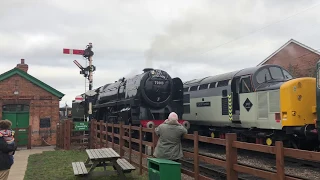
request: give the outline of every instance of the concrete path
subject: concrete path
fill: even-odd
[[[32,147],[32,149],[18,149],[15,154],[14,157],[14,163],[11,168],[8,180],[23,180],[27,166],[28,160],[29,155],[38,153],[42,153],[44,151],[49,151],[54,150],[54,146],[46,146],[44,147]]]

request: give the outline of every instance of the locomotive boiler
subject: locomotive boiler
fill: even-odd
[[[145,68],[141,74],[138,74],[128,78],[122,78],[115,82],[107,84],[97,89],[97,93],[94,105],[93,106],[94,119],[101,120],[110,123],[118,123],[122,121],[126,124],[130,124],[136,126],[142,125],[144,127],[152,128],[153,126],[157,126],[162,123],[168,116],[173,111],[177,113],[180,119],[182,118],[183,110],[183,84],[180,78],[173,78],[165,71],[157,69]],[[187,128],[189,128],[189,125],[187,121],[179,120],[179,122]]]

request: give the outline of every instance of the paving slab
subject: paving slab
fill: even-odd
[[[33,147],[30,149],[23,148],[19,148],[15,153],[14,158],[14,163],[11,168],[10,171],[8,180],[23,180],[27,166],[28,162],[28,159],[29,155],[38,153],[42,153],[44,151],[53,151],[55,147],[53,146],[47,146],[43,147]]]

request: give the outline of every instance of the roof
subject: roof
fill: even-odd
[[[204,78],[195,79],[188,81],[184,82],[184,86],[189,86],[209,83],[222,81],[231,79],[235,76],[240,76],[254,73],[256,71],[261,67],[259,66],[260,67],[256,66],[258,67],[251,67],[238,70],[225,73],[212,76],[208,76]],[[262,66],[266,66],[268,65],[264,65]]]
[[[18,75],[26,79],[36,85],[52,94],[56,96],[60,99],[66,94],[64,94],[62,93],[48,85],[34,77],[23,71],[17,68],[14,68],[2,74],[0,74],[0,81],[2,81],[17,74]]]
[[[222,81],[232,79],[235,77],[237,77],[247,75],[251,75],[255,73],[265,67],[278,67],[282,69],[282,67],[278,65],[272,64],[267,64],[259,66],[251,67],[250,67],[222,74],[211,76],[206,77],[204,78],[191,80],[184,83],[184,87],[188,87],[196,85],[208,84],[209,83]]]
[[[303,44],[293,39],[291,39],[286,43],[273,53],[264,60],[257,65],[258,66],[259,66],[265,63],[266,62],[279,52],[291,43],[293,43],[297,44],[297,45],[302,47],[306,49],[319,55],[320,55],[320,51],[319,53],[318,51]]]

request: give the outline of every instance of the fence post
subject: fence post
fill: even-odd
[[[123,121],[120,121],[119,126],[119,132],[120,130],[119,135],[120,136],[119,139],[120,153],[120,157],[123,157],[124,155],[124,149],[123,151],[124,143],[124,138],[123,140],[124,133],[124,129],[123,125],[124,125]]]
[[[90,139],[89,144],[89,148],[93,149],[91,148],[93,148],[94,138],[93,133],[94,121],[93,119],[90,123],[90,128],[89,137],[90,135],[89,141]]]
[[[158,137],[156,133],[155,132],[155,128],[153,125],[153,127],[152,130],[153,128],[152,134],[152,138],[153,146],[152,150],[153,148],[152,155],[153,155],[155,151],[156,146],[158,141]]]
[[[68,129],[68,125],[67,120],[64,120],[64,149],[67,150],[68,150],[68,139],[69,141],[68,137],[68,133],[69,133]]]
[[[114,150],[114,122],[112,122],[112,147]]]
[[[139,131],[139,155],[140,153],[139,160],[139,174],[142,175],[142,127],[140,124]]]
[[[132,163],[131,156],[132,152],[131,147],[131,137],[132,139],[131,130],[131,122],[129,125],[129,163]]]
[[[64,149],[65,149],[65,144],[64,146],[65,142],[65,138],[64,140],[65,136],[64,137],[65,133],[65,122],[63,121],[61,121],[60,124],[61,139],[61,148]]]
[[[108,134],[109,132],[109,127],[110,127],[108,122],[106,122],[105,130],[106,132],[106,143],[108,148],[109,146],[109,141],[110,143],[109,138],[110,137],[112,137]]]
[[[61,131],[61,122],[60,120],[57,124],[57,128],[56,141],[56,146],[57,148],[61,148],[61,138],[62,140]]]
[[[232,144],[233,144],[233,142],[237,140],[237,135],[234,133],[227,133],[226,136],[226,164],[227,180],[237,180],[238,178],[238,172],[237,172],[233,169],[233,165],[236,164],[237,164],[237,148],[234,148]]]
[[[103,129],[103,120],[100,120],[99,128],[100,130],[100,148],[103,148],[103,133],[102,135]]]
[[[32,125],[29,125],[28,130],[28,140],[27,149],[31,149],[32,135]]]
[[[66,131],[65,137],[66,143],[65,141],[66,149],[66,150],[70,150],[71,142],[71,137],[70,139],[71,133],[71,127],[72,129],[71,125],[71,121],[70,120],[66,120],[66,129],[65,133]]]
[[[283,142],[279,141],[277,141],[275,142],[276,156],[276,160],[277,176],[277,180],[283,180],[285,179],[284,162],[284,155]]]
[[[194,176],[195,180],[198,180],[199,178],[199,151],[198,147],[199,139],[198,131],[194,131]]]

